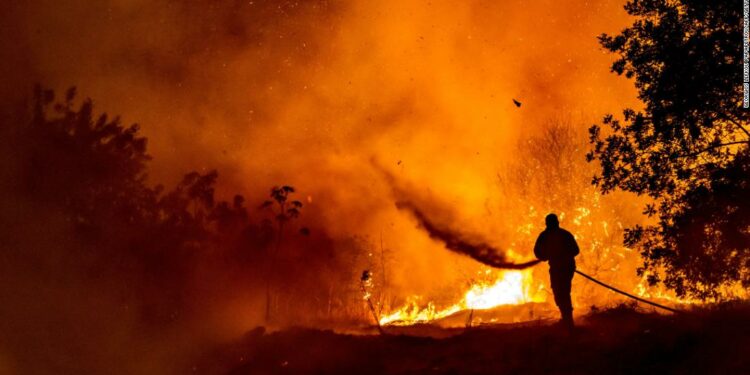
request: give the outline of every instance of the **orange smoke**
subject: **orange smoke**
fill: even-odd
[[[462,286],[482,269],[480,262],[443,249],[447,247],[491,265],[518,267],[515,261],[528,258],[532,250],[526,240],[543,226],[537,212],[556,208],[530,203],[504,190],[506,182],[498,176],[519,159],[517,146],[539,132],[548,119],[568,115],[581,130],[607,113],[638,104],[631,82],[608,73],[611,59],[598,45],[596,35],[616,32],[629,23],[621,2],[598,0],[583,2],[537,1],[346,1],[324,0],[296,1],[252,0],[145,1],[141,0],[65,1],[31,0],[9,4],[1,16],[0,38],[11,53],[0,67],[9,83],[0,89],[4,99],[29,91],[35,81],[60,91],[75,84],[83,95],[94,99],[99,110],[122,115],[124,123],[139,122],[154,158],[149,179],[171,187],[187,171],[219,170],[218,196],[242,192],[250,206],[263,200],[269,187],[284,183],[295,186],[309,200],[298,223],[310,229],[327,251],[307,251],[295,262],[325,261],[328,254],[361,251],[360,247],[345,245],[350,237],[378,243],[389,250],[386,281],[376,280],[396,307],[411,295],[448,299],[464,309],[545,298],[519,292],[516,274],[536,293],[545,280],[543,271],[529,270],[498,274],[479,289]],[[449,223],[461,222],[461,235],[417,202],[408,215],[394,207],[391,186],[370,161],[375,160],[398,179],[418,186],[452,209]],[[232,301],[237,310],[218,313],[211,331],[240,332],[259,322],[246,317],[257,315],[245,301]],[[607,254],[618,245],[591,242],[590,255],[638,257],[621,250]],[[580,235],[589,238],[607,220],[581,216]],[[489,303],[477,302],[476,296],[495,293],[494,285],[512,286]],[[604,270],[633,274],[635,261],[618,262]],[[543,174],[544,164],[525,169],[530,175]],[[415,228],[413,215],[432,236]],[[623,226],[613,220],[605,230]]]

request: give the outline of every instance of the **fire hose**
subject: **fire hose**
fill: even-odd
[[[417,220],[421,228],[425,230],[432,238],[445,244],[446,248],[454,252],[468,256],[477,261],[491,267],[501,269],[523,269],[534,266],[540,263],[540,259],[533,260],[521,263],[517,263],[509,262],[505,256],[499,256],[497,254],[505,255],[487,244],[470,242],[466,241],[460,233],[452,231],[451,229],[438,226],[429,219],[426,214],[412,203],[408,201],[400,201],[395,205],[400,209],[409,211]],[[676,313],[685,313],[683,311],[672,308],[644,299],[621,290],[598,280],[576,269],[575,272],[589,280],[599,285],[630,298],[662,309]]]
[[[662,305],[639,297],[626,292],[612,286],[604,283],[576,269],[575,272],[582,276],[599,285],[638,301],[660,308],[666,310],[676,313],[683,313],[684,311],[679,310]]]

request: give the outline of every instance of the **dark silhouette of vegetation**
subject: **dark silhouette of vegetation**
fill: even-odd
[[[214,188],[218,175],[216,171],[188,173],[172,191],[165,191],[163,186],[149,186],[146,181],[147,163],[151,158],[146,151],[147,140],[138,134],[139,125],[123,126],[118,118],[110,119],[106,114],[94,116],[92,100],[84,100],[78,108],[73,105],[77,90],[70,88],[61,102],[55,103],[54,92],[37,87],[34,92],[32,118],[29,126],[19,125],[12,146],[20,163],[17,189],[27,200],[22,204],[27,207],[41,206],[49,215],[61,215],[73,234],[71,242],[59,246],[70,247],[76,260],[83,256],[85,271],[104,275],[111,274],[129,281],[126,294],[138,294],[142,303],[142,316],[145,320],[160,323],[173,320],[186,308],[185,299],[193,265],[209,248],[226,247],[254,251],[262,249],[268,241],[264,229],[251,223],[241,195],[235,196],[232,202],[216,201]],[[36,220],[46,213],[36,212]]]
[[[271,200],[266,200],[260,207],[268,209],[274,214],[274,218],[277,224],[276,233],[276,244],[272,254],[271,254],[269,266],[267,270],[268,274],[266,278],[266,295],[265,316],[266,322],[270,321],[272,307],[271,284],[271,274],[276,271],[277,258],[281,248],[283,237],[284,225],[291,220],[299,217],[300,211],[303,205],[300,201],[296,200],[289,201],[289,195],[295,192],[294,188],[290,186],[285,185],[280,187],[272,187],[270,194]],[[275,202],[276,208],[273,208]]]
[[[602,35],[599,40],[605,48],[620,56],[612,65],[612,71],[633,79],[644,106],[643,110],[625,109],[621,121],[608,114],[602,124],[590,127],[591,152],[586,157],[600,164],[600,173],[592,180],[604,193],[619,189],[651,197],[654,202],[646,206],[644,214],[657,219],[653,225],[635,226],[626,230],[625,245],[640,249],[644,262],[638,273],[647,276],[652,284],[662,282],[681,296],[708,298],[726,297],[725,288],[738,282],[746,286],[750,285],[750,198],[748,174],[750,167],[750,129],[747,112],[742,109],[742,8],[734,1],[629,1],[625,8],[636,20],[631,26],[615,36]]]
[[[4,232],[15,245],[12,252],[19,262],[33,263],[40,259],[62,259],[70,264],[51,263],[54,270],[91,283],[90,276],[118,286],[106,292],[126,299],[140,321],[155,327],[164,327],[189,315],[219,310],[219,303],[247,299],[249,305],[262,303],[264,287],[274,288],[278,323],[301,318],[359,319],[367,313],[356,290],[348,291],[355,276],[335,271],[351,267],[352,254],[333,249],[349,247],[345,239],[338,242],[327,236],[323,230],[304,227],[292,233],[286,230],[290,222],[299,216],[302,202],[291,199],[295,189],[289,186],[273,188],[268,202],[262,204],[274,214],[272,221],[250,215],[244,196],[238,194],[227,200],[218,199],[214,190],[219,178],[217,171],[189,172],[174,188],[148,184],[147,140],[139,134],[139,125],[123,126],[119,119],[95,114],[92,100],[76,100],[76,89],[69,89],[58,103],[52,90],[36,88],[28,109],[16,119],[5,119],[11,126],[2,129],[2,153],[8,167],[3,169],[4,176],[2,222],[25,228],[37,228],[34,236]],[[63,240],[52,243],[41,242],[56,232]],[[366,250],[357,246],[356,253]],[[258,309],[258,319],[264,310]]]

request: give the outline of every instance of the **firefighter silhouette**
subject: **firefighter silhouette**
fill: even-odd
[[[568,231],[560,227],[556,214],[550,214],[545,217],[546,228],[537,239],[534,248],[534,254],[540,260],[549,262],[550,281],[554,296],[554,300],[561,313],[561,323],[568,328],[572,328],[574,324],[572,314],[573,310],[571,298],[571,284],[576,267],[575,256],[579,254],[579,248],[573,235]]]

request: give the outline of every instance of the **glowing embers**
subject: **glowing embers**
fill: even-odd
[[[544,296],[539,294],[539,288],[532,288],[533,283],[530,270],[516,271],[487,271],[486,273],[498,275],[492,282],[478,282],[471,285],[459,302],[444,308],[439,308],[432,302],[420,305],[417,296],[408,298],[406,303],[400,308],[391,313],[384,315],[380,320],[381,325],[408,325],[433,321],[444,318],[463,310],[479,310],[490,309],[498,306],[520,304],[531,302],[540,302],[544,300]]]

